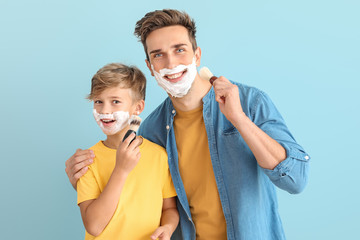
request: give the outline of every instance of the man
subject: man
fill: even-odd
[[[196,31],[194,22],[186,13],[168,9],[148,13],[136,24],[135,35],[141,39],[146,53],[146,64],[160,86],[167,91],[169,97],[142,123],[139,133],[150,140],[166,148],[168,155],[169,166],[178,197],[177,204],[180,216],[180,227],[174,235],[189,239],[285,239],[277,207],[277,199],[274,185],[291,193],[301,193],[307,182],[309,157],[296,142],[288,130],[281,116],[267,95],[260,90],[230,81],[224,77],[219,77],[212,85],[197,74],[196,67],[200,65],[201,50],[197,45],[195,35]],[[91,153],[86,150],[79,150],[66,162],[68,177],[75,188],[78,177],[82,175],[89,163]]]

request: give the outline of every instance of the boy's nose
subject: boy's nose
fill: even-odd
[[[100,109],[100,113],[103,114],[111,114],[112,112],[111,108],[109,107],[111,106],[105,105]]]

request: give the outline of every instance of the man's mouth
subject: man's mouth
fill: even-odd
[[[183,76],[187,71],[188,70],[184,70],[184,71],[177,73],[169,75],[165,75],[164,78],[165,78],[169,81],[173,83],[175,83],[181,80]]]

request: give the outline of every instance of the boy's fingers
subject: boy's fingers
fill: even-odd
[[[140,144],[141,139],[137,138],[133,139],[135,140],[131,142],[129,146],[129,149],[132,150],[136,149]],[[135,133],[134,136],[135,137]]]
[[[134,138],[136,135],[135,133],[131,133],[124,141],[123,144],[120,145],[123,145],[125,148],[128,147],[130,143]]]

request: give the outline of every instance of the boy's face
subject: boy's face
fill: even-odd
[[[94,100],[94,108],[98,114],[111,114],[115,112],[121,111],[128,112],[130,116],[135,114],[138,115],[140,110],[138,105],[133,99],[131,93],[132,93],[130,88],[122,88],[118,86],[114,87],[108,88],[101,92]],[[106,118],[100,120],[102,125],[106,129],[110,129],[116,125],[116,120],[112,119],[104,119]]]
[[[153,76],[154,74],[150,66],[153,65],[155,71],[158,72],[162,69],[166,68],[171,69],[179,65],[188,65],[192,63],[194,57],[195,55],[195,62],[198,67],[200,64],[200,52],[199,47],[194,53],[189,37],[188,32],[186,28],[180,25],[176,25],[174,26],[164,27],[153,31],[149,34],[146,40],[147,49],[150,61],[146,61],[147,65]],[[171,83],[175,83],[181,81],[184,74],[184,72],[180,72],[175,74],[167,75],[166,74],[164,78]]]

